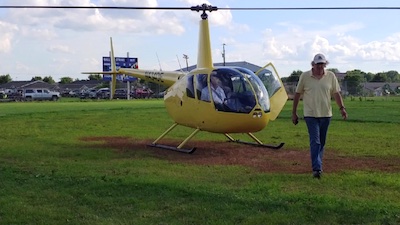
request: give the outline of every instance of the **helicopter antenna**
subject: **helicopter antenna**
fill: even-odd
[[[186,69],[188,72],[188,59],[189,59],[188,55],[184,54],[183,55],[184,60],[185,58],[186,64]]]
[[[161,72],[162,70],[162,69],[160,61],[158,55],[157,51],[156,53],[157,59],[159,64],[160,70]]]
[[[181,72],[183,72],[183,69],[182,69],[178,55],[176,55],[177,59],[180,69]]]

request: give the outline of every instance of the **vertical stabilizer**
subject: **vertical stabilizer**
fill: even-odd
[[[197,68],[213,68],[210,37],[208,19],[203,19],[200,21],[199,38],[198,49]]]
[[[110,59],[111,57],[112,76],[112,82],[110,95],[111,99],[112,99],[115,93],[116,85],[116,74],[117,76],[116,69],[116,64],[114,54],[113,44],[112,41],[112,37],[110,37],[111,54]]]

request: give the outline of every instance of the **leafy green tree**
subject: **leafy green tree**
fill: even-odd
[[[400,76],[398,72],[396,71],[391,70],[391,71],[386,72],[386,76],[387,74],[388,81],[392,82],[396,82],[400,81]]]
[[[303,73],[301,70],[296,70],[298,71],[293,71],[290,75],[286,80],[286,82],[298,82],[299,80],[300,75]]]
[[[336,68],[328,68],[327,70],[332,72],[336,74],[336,73],[340,73],[340,71]]]
[[[390,85],[387,83],[382,87],[383,95],[390,95],[390,94],[395,92],[395,91],[391,89]]]
[[[60,83],[63,84],[68,84],[73,82],[73,78],[69,77],[63,77],[60,79]]]
[[[374,74],[370,72],[369,72],[365,74],[364,75],[364,81],[366,82],[370,82],[375,75],[376,74]]]
[[[386,73],[382,72],[381,73],[377,73],[372,79],[371,82],[387,82],[388,79]]]
[[[365,73],[359,70],[355,70],[351,71],[348,71],[347,70],[346,75],[344,78],[344,84],[347,90],[350,95],[361,95],[362,93],[362,87],[361,83],[364,79],[364,75]]]
[[[55,83],[54,79],[50,76],[47,76],[43,78],[43,81],[50,84],[54,84]]]
[[[356,70],[348,71],[347,70],[346,75],[351,76],[357,76],[364,77],[366,73],[358,69],[354,69]]]
[[[0,75],[0,84],[3,84],[11,82],[12,80],[11,76],[8,74],[4,75]]]
[[[90,74],[88,77],[89,80],[102,80],[102,76],[98,74]]]
[[[31,81],[34,81],[43,80],[41,76],[34,76],[36,77],[32,77]]]
[[[394,92],[398,94],[400,94],[400,86],[399,86],[395,88]]]

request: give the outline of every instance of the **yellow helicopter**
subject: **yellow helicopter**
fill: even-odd
[[[144,70],[131,68],[122,68],[116,69],[112,39],[110,38],[112,66],[112,72],[85,72],[85,74],[112,74],[112,95],[115,91],[116,75],[123,74],[163,85],[167,87],[164,100],[167,111],[174,122],[169,128],[149,145],[152,146],[187,153],[194,152],[196,148],[186,149],[184,145],[200,131],[224,134],[229,141],[276,149],[280,148],[285,144],[267,145],[260,141],[253,133],[264,129],[270,120],[275,120],[287,101],[288,97],[282,82],[279,77],[274,66],[270,63],[255,73],[245,68],[237,67],[214,67],[212,61],[210,37],[207,11],[212,12],[218,9],[214,6],[203,4],[204,5],[191,7],[192,11],[202,11],[199,32],[197,67],[189,72]],[[193,132],[177,146],[161,145],[160,141],[178,125],[193,128]],[[232,138],[232,133],[247,133],[255,142],[246,142]]]

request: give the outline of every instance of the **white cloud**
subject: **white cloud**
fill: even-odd
[[[73,52],[68,46],[62,45],[52,45],[47,48],[47,49],[49,52],[56,53],[73,53]]]
[[[12,24],[6,22],[0,21],[0,52],[2,52],[6,53],[10,51],[12,47],[12,42],[14,35],[14,31],[15,33],[18,29],[18,27]]]

